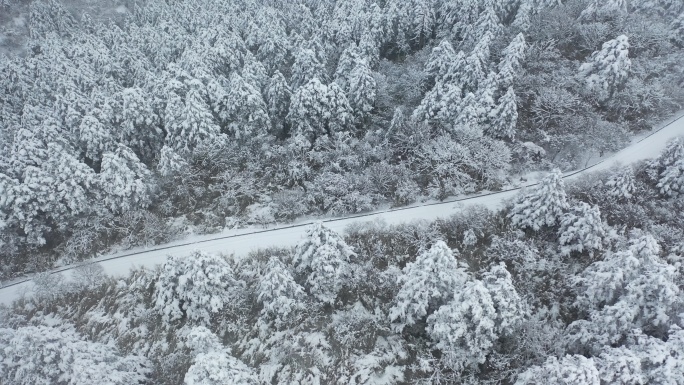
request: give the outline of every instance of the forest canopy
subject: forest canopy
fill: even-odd
[[[567,171],[581,167],[586,160],[623,147],[631,135],[678,108],[684,96],[682,89],[683,5],[676,1],[658,1],[418,0],[360,0],[283,2],[262,0],[209,0],[125,2],[115,19],[103,11],[93,18],[74,2],[32,1],[26,10],[24,47],[0,58],[0,235],[3,278],[46,269],[54,264],[83,260],[112,247],[157,244],[186,231],[213,232],[228,227],[282,223],[306,215],[340,215],[499,188],[526,172],[557,167]],[[17,0],[4,0],[0,6],[8,15],[27,6]]]

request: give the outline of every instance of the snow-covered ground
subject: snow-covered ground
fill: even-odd
[[[106,255],[96,259],[108,275],[121,276],[127,274],[131,268],[138,266],[152,267],[165,261],[168,256],[175,255],[185,256],[198,249],[214,253],[232,254],[238,258],[255,250],[275,246],[281,247],[294,246],[301,240],[310,221],[258,230],[252,229],[231,230],[220,234],[196,236],[149,249],[140,249]],[[516,195],[521,188],[514,188],[493,193],[484,193],[443,202],[385,210],[351,217],[322,220],[328,228],[342,233],[350,224],[369,221],[382,221],[388,224],[398,224],[421,219],[430,220],[447,217],[468,206],[482,205],[492,209],[500,208],[508,200]],[[673,118],[663,123],[651,134],[637,139],[628,147],[587,168],[567,174],[564,178],[571,180],[588,173],[608,169],[617,164],[627,165],[645,159],[657,157],[671,138],[684,135],[684,114],[680,113]],[[15,281],[0,290],[0,304],[7,305],[21,296],[31,292],[33,284],[31,280]],[[73,265],[54,270],[54,272],[68,275]],[[536,183],[530,180],[527,185]]]

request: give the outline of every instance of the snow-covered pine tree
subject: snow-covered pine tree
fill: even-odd
[[[337,298],[337,294],[348,281],[351,273],[349,265],[351,258],[355,256],[353,251],[338,234],[322,225],[319,221],[307,228],[307,237],[297,245],[293,258],[295,273],[302,279],[308,292],[323,303],[333,304]]]
[[[464,40],[465,36],[469,35],[477,20],[480,13],[480,0],[448,0],[446,1],[441,1],[437,3],[439,17],[437,27],[438,28],[437,35],[440,38],[446,38],[455,41]]]
[[[464,269],[460,267],[451,249],[442,241],[438,241],[431,248],[420,253],[413,262],[408,263],[404,268],[399,280],[400,288],[395,299],[395,303],[389,311],[389,317],[395,331],[401,331],[407,326],[411,326],[433,312],[453,298],[454,294],[461,290],[469,278]]]
[[[377,84],[370,68],[365,60],[360,60],[349,76],[349,85],[348,98],[350,106],[359,122],[365,122],[373,109],[375,104]]]
[[[190,166],[187,162],[170,147],[168,146],[163,146],[160,153],[157,169],[162,176],[166,177],[170,176],[175,175],[184,170],[188,170]]]
[[[250,55],[248,57],[249,59],[242,68],[241,75],[245,82],[252,86],[261,94],[265,89],[268,83],[269,79],[266,69],[261,62]]]
[[[425,71],[430,78],[436,83],[441,83],[453,66],[454,62],[456,59],[456,53],[448,39],[443,39],[439,45],[433,48],[426,64]]]
[[[521,0],[520,4],[516,13],[516,15],[511,25],[511,26],[517,30],[524,32],[528,31],[532,23],[531,19],[533,7],[533,0]]]
[[[260,383],[256,374],[252,369],[236,358],[231,355],[230,349],[223,347],[218,339],[210,330],[202,326],[192,328],[185,338],[187,345],[193,349],[196,354],[191,365],[185,375],[184,380],[184,385],[256,385]]]
[[[616,39],[610,40],[604,43],[601,50],[595,52],[591,55],[590,60],[579,68],[579,76],[584,79],[588,90],[597,94],[599,100],[604,101],[612,99],[616,92],[620,90],[627,79],[631,66],[631,61],[629,57],[629,44],[627,35],[620,35]]]
[[[359,48],[356,44],[352,42],[345,48],[339,58],[334,76],[334,80],[343,90],[348,91],[350,84],[350,76],[352,72],[363,58]]]
[[[444,361],[448,367],[458,373],[467,368],[474,367],[484,363],[497,338],[496,329],[496,310],[490,294],[481,281],[474,280],[465,283],[464,287],[456,289],[453,299],[428,317],[427,321],[428,325],[427,332],[437,348],[442,352]]]
[[[569,207],[560,170],[556,169],[543,179],[540,182],[537,188],[533,191],[520,194],[509,215],[513,224],[522,228],[530,228],[536,231],[540,229],[544,226],[554,226]]]
[[[296,52],[294,64],[292,66],[292,73],[290,81],[290,85],[293,90],[297,90],[314,79],[326,80],[326,74],[324,66],[318,59],[316,54],[312,49],[302,48]]]
[[[98,116],[100,114],[98,109],[94,109],[91,113],[85,116],[81,121],[77,129],[73,132],[78,147],[86,158],[92,161],[98,161],[102,159],[102,154],[107,151],[111,151],[115,148],[114,139],[109,130]]]
[[[498,37],[501,33],[504,27],[501,24],[494,5],[492,1],[490,4],[486,4],[484,8],[481,12],[475,24],[474,33],[475,40],[486,33],[491,33],[494,37]]]
[[[219,139],[221,135],[220,128],[215,124],[214,119],[201,93],[202,84],[198,81],[192,81],[192,86],[185,98],[185,103],[182,102],[180,97],[174,93],[169,96],[169,100],[166,107],[165,120],[165,127],[167,131],[166,144],[181,155],[192,154],[194,150],[202,144]]]
[[[119,144],[114,152],[103,153],[99,183],[102,187],[103,203],[108,209],[115,213],[122,213],[128,211],[147,208],[151,200],[149,189],[150,173],[148,169],[128,147]]]
[[[305,295],[304,290],[294,279],[292,275],[285,265],[277,258],[271,258],[267,264],[263,273],[260,277],[257,285],[256,292],[258,302],[263,306],[262,312],[263,316],[273,319],[274,325],[278,329],[286,325],[292,325],[292,321],[296,320],[297,313],[304,309],[304,304],[303,300]]]
[[[240,297],[244,288],[244,284],[236,279],[232,267],[224,257],[197,251],[189,256],[172,256],[163,264],[157,281],[155,285],[155,309],[161,314],[164,321],[167,325],[174,321],[184,319],[199,325],[211,325],[212,319],[218,313],[226,308],[238,307]]]
[[[571,328],[583,323],[588,324],[592,339],[606,345],[621,341],[635,329],[640,329],[645,332],[654,335],[664,336],[669,328],[677,318],[676,314],[682,303],[680,296],[681,290],[677,282],[681,278],[677,268],[659,257],[660,247],[656,240],[649,235],[631,238],[629,249],[614,253],[608,253],[602,261],[598,261],[589,266],[579,278],[577,305],[590,310],[590,321],[577,321]],[[583,340],[587,338],[578,334],[577,338]]]
[[[591,206],[585,202],[580,202],[571,208],[571,211],[563,214],[560,219],[560,227],[558,232],[562,255],[568,255],[575,251],[580,253],[587,252],[593,256],[594,251],[602,251],[607,235],[606,225],[603,223],[598,206]]]
[[[378,39],[377,35],[372,31],[367,31],[363,33],[363,34],[361,39],[359,43],[359,48],[361,55],[365,58],[368,63],[369,67],[376,68],[379,63],[380,59],[380,53]]]
[[[659,177],[657,186],[661,194],[670,197],[676,197],[684,193],[684,140],[677,138],[668,143],[666,148],[655,163],[658,167],[659,171]]]
[[[304,135],[312,143],[319,137],[346,130],[350,125],[352,115],[348,100],[338,85],[334,82],[328,85],[322,84],[318,78],[314,78],[305,85],[299,88],[292,96],[288,117],[293,129],[293,135]]]
[[[150,103],[150,99],[143,90],[137,87],[131,87],[123,90],[120,95],[122,108],[120,117],[122,130],[120,133],[125,144],[136,152],[143,159],[148,160],[152,160],[163,144],[163,132],[159,125],[159,118],[154,112]]]
[[[679,47],[684,47],[684,13],[682,13],[671,23],[670,28],[670,36],[673,42]]]
[[[509,44],[502,53],[502,59],[498,65],[498,76],[501,87],[508,87],[512,86],[515,79],[521,70],[522,62],[525,57],[525,51],[527,47],[523,33],[519,33]]]
[[[453,82],[446,83],[444,82],[439,82],[428,92],[424,96],[420,104],[412,113],[411,118],[418,122],[437,123],[442,124],[446,127],[450,127],[455,123],[462,104],[461,98],[462,90]]]
[[[226,127],[231,136],[237,140],[246,140],[257,137],[262,137],[266,135],[271,124],[266,105],[259,89],[249,83],[241,76],[237,74],[232,74],[230,78],[229,90],[224,103],[226,107],[226,113],[225,120],[227,124]]]
[[[259,47],[256,53],[256,57],[264,66],[267,72],[271,74],[282,69],[283,63],[285,63],[290,49],[290,44],[287,38],[285,31],[281,33],[269,33],[267,38]],[[271,26],[267,30],[272,31]]]
[[[291,96],[291,90],[285,78],[280,71],[276,71],[269,80],[269,82],[265,94],[268,112],[272,126],[272,133],[277,137],[282,138],[286,135],[285,128],[285,122],[289,108]]]
[[[481,36],[470,53],[465,59],[465,64],[462,73],[457,77],[460,81],[465,92],[476,92],[480,83],[485,80],[487,76],[490,57],[490,46],[494,37],[493,33],[488,31]]]
[[[606,187],[608,187],[607,194],[617,199],[624,200],[628,200],[632,198],[636,192],[636,187],[635,182],[634,171],[631,166],[627,166],[615,171],[605,183]]]
[[[507,138],[511,139],[514,138],[518,115],[517,111],[516,96],[512,87],[509,87],[505,94],[498,100],[498,104],[494,109],[489,112],[487,129],[486,132],[492,136],[498,138]]]
[[[501,263],[494,265],[482,275],[482,282],[492,298],[493,305],[496,311],[495,326],[495,331],[498,336],[512,335],[523,319],[526,311],[524,302],[518,293],[513,283],[511,275],[502,261]]]
[[[667,335],[666,342],[659,338],[647,335],[639,330],[635,330],[630,337],[632,344],[630,348],[634,355],[641,360],[641,364],[642,372],[645,378],[643,383],[647,384],[666,385],[664,384],[682,385],[684,382],[684,363],[682,358],[684,355],[684,330],[676,325],[672,325],[668,331]],[[635,376],[630,378],[640,379]]]

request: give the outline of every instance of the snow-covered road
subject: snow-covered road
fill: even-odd
[[[292,225],[280,226],[262,230],[248,229],[236,230],[218,234],[193,237],[148,249],[129,250],[97,258],[107,275],[125,275],[132,267],[139,266],[151,267],[164,262],[169,255],[185,256],[198,249],[209,252],[231,254],[237,257],[243,256],[251,251],[272,246],[284,247],[296,245],[305,233],[306,227],[312,221],[306,221]],[[422,219],[431,220],[450,216],[467,206],[480,205],[495,209],[517,194],[520,188],[466,197],[443,202],[399,208],[344,218],[323,220],[325,226],[342,233],[348,225],[358,222],[381,220],[388,224],[397,224]],[[590,167],[566,175],[565,179],[574,179],[587,173],[607,169],[616,164],[629,164],[645,159],[657,157],[671,138],[684,135],[684,117],[682,113],[660,125],[660,128],[649,135],[639,139],[626,148]],[[9,304],[23,294],[31,291],[33,284],[30,280],[21,280],[10,283],[0,289],[0,304]],[[67,275],[72,267],[55,269],[55,273],[63,272]]]

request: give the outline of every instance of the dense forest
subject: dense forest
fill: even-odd
[[[262,250],[243,257],[196,252],[188,257],[173,257],[155,269],[138,269],[125,278],[108,278],[97,265],[81,265],[69,282],[57,275],[38,276],[36,292],[0,312],[0,368],[2,384],[225,384],[443,384],[592,385],[684,384],[684,194],[684,139],[672,142],[658,159],[592,176],[566,187],[558,171],[549,174],[536,189],[526,189],[498,213],[476,206],[448,219],[391,226],[375,222],[360,223],[348,228],[344,237],[317,223],[296,248]]]
[[[0,0],[0,241],[0,281],[32,274],[34,289],[0,311],[0,383],[12,385],[255,384],[319,385],[327,384],[684,385],[684,138],[672,140],[658,158],[589,175],[567,184],[562,175],[621,148],[682,107],[684,95],[684,1],[675,0],[151,0],[106,4],[77,0]],[[79,263],[70,278],[45,272],[58,265],[74,264],[115,249],[164,243],[187,234],[352,214],[513,186],[534,171],[545,175],[537,186],[524,189],[500,210],[473,205],[448,218],[395,225],[358,221],[341,234],[315,223],[296,247],[264,249],[246,255],[214,254],[198,250],[191,255],[169,257],[162,266],[135,269],[124,277],[109,277],[99,264]]]
[[[678,109],[683,100],[684,5],[678,0],[450,0],[359,0],[286,2],[262,0],[168,0],[128,1],[114,20],[78,12],[77,2],[2,0],[0,13],[26,8],[23,24],[26,34],[24,48],[0,59],[0,278],[5,279],[88,258],[115,247],[158,244],[188,232],[203,233],[250,225],[263,226],[306,216],[342,215],[503,187],[530,170],[578,169],[590,158],[624,147],[631,135],[650,128],[651,123]],[[3,26],[5,37],[21,32],[21,28]]]

